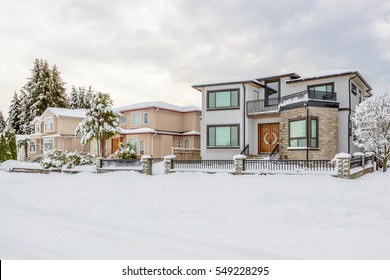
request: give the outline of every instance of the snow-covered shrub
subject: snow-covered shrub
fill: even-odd
[[[80,152],[64,152],[60,150],[54,150],[46,155],[40,162],[43,167],[46,168],[54,167],[55,168],[60,168],[65,165],[67,168],[71,168],[75,166],[84,165],[92,165],[95,155],[90,153]]]
[[[132,144],[128,143],[119,143],[117,154],[118,158],[123,159],[131,159],[135,158],[136,155],[134,146]]]
[[[66,156],[64,152],[60,150],[54,150],[47,153],[40,163],[43,166],[41,167],[48,168],[52,167],[55,168],[60,168],[65,164],[66,160]]]

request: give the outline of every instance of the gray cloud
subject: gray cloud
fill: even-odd
[[[390,5],[381,1],[314,1],[304,0],[290,1],[284,0],[275,2],[250,0],[230,1],[203,0],[193,1],[100,1],[75,0],[71,1],[26,1],[17,0],[2,4],[0,14],[0,39],[2,43],[0,73],[2,77],[0,101],[0,110],[7,113],[10,99],[15,90],[19,90],[25,83],[35,58],[45,58],[52,64],[57,63],[68,86],[75,85],[87,86],[91,84],[95,89],[110,92],[117,106],[144,100],[161,100],[181,104],[199,104],[200,95],[190,87],[191,83],[201,80],[237,76],[255,76],[267,73],[294,71],[299,73],[340,68],[353,68],[361,71],[376,91],[388,91],[388,80],[390,52]]]

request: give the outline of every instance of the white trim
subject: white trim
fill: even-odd
[[[131,113],[131,124],[134,125],[141,125],[142,123],[141,116],[141,112],[133,112],[135,113]],[[135,115],[139,115],[139,123],[135,123],[134,121],[134,117]]]
[[[185,149],[189,149],[190,147],[190,140],[187,138],[185,138],[184,141],[184,147]],[[188,147],[186,147],[186,141],[188,141]]]
[[[54,149],[54,138],[46,138],[44,139],[43,140],[43,147],[45,151],[49,151]],[[47,144],[45,143],[51,142],[48,140],[51,140],[52,147],[51,149],[47,149],[45,145]]]
[[[145,155],[145,140],[139,140],[139,155]],[[143,142],[143,150],[142,148],[143,152],[144,153],[141,153],[141,142]]]
[[[44,132],[49,132],[54,131],[54,121],[53,117],[48,117],[44,119]],[[51,120],[51,129],[46,129],[47,121],[50,120]]]
[[[142,120],[143,124],[145,125],[149,124],[149,112],[143,112],[142,115],[143,119]],[[147,115],[147,122],[145,122],[145,115]]]
[[[29,153],[34,154],[35,154],[37,149],[37,145],[36,140],[31,140],[28,146],[28,149]],[[31,151],[31,144],[34,144],[34,151]]]

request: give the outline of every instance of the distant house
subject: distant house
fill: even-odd
[[[180,158],[198,158],[200,146],[200,120],[201,110],[199,107],[191,106],[184,107],[157,101],[151,101],[120,107],[113,110],[121,115],[120,120],[120,133],[113,137],[108,144],[108,149],[112,154],[116,152],[120,142],[125,142],[132,143],[135,147],[137,156],[148,155],[155,157],[162,157],[176,152]]]
[[[87,151],[88,146],[83,147],[81,144],[80,139],[76,138],[75,131],[77,126],[86,116],[86,109],[79,109],[71,110],[73,109],[56,108],[48,107],[41,116],[34,118],[33,122],[34,128],[34,133],[29,136],[30,139],[28,151],[30,160],[42,155],[46,151],[57,149],[65,151]]]
[[[289,73],[250,78],[201,82],[191,85],[202,93],[202,117],[201,130],[202,134],[201,153],[203,159],[230,159],[235,155],[241,152],[257,156],[269,156],[271,152],[279,152],[280,158],[285,159],[332,159],[334,155],[340,152],[353,153],[359,149],[353,144],[351,122],[356,106],[366,98],[370,96],[372,88],[359,72],[354,70],[336,70],[304,75]]]

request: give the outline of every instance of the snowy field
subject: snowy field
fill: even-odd
[[[148,176],[132,172],[123,172],[104,174],[95,174],[84,172],[75,175],[63,174],[29,174],[0,171],[0,259],[390,259],[390,172],[370,174],[356,180],[345,180],[328,176],[276,175],[261,176],[257,175],[237,176],[223,174],[180,173],[176,174]]]

